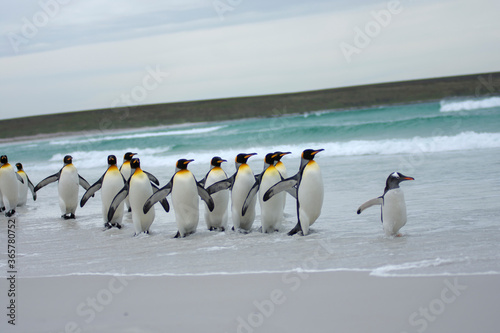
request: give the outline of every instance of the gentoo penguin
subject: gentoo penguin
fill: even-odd
[[[269,189],[263,196],[263,201],[267,201],[279,192],[292,189],[295,192],[298,221],[296,225],[287,235],[294,235],[301,230],[303,235],[307,235],[309,231],[309,227],[313,224],[320,215],[323,202],[324,192],[323,182],[320,167],[314,160],[315,155],[325,149],[314,150],[308,149],[303,151],[299,171],[296,175],[281,181]]]
[[[78,198],[79,186],[82,186],[86,190],[90,187],[89,183],[82,177],[78,174],[77,169],[72,162],[72,156],[66,155],[63,160],[64,165],[59,172],[47,177],[36,185],[34,190],[36,192],[45,186],[58,180],[59,203],[62,215],[61,217],[65,219],[75,219],[75,214],[78,203]]]
[[[414,180],[414,178],[405,176],[397,171],[389,175],[386,181],[386,186],[384,190],[384,194],[381,196],[370,200],[361,205],[357,210],[357,214],[359,214],[364,210],[374,205],[381,205],[381,218],[385,234],[389,236],[402,236],[397,232],[406,224],[407,218],[405,201],[403,192],[399,186],[400,182],[408,180]]]
[[[109,155],[107,159],[108,163],[108,168],[99,180],[90,187],[82,197],[80,202],[80,206],[83,207],[89,198],[94,195],[94,193],[100,189],[102,189],[101,199],[102,203],[102,211],[105,228],[109,229],[113,227],[121,228],[121,224],[124,212],[124,204],[123,202],[119,204],[115,212],[112,220],[109,223],[107,219],[107,214],[113,200],[118,193],[124,186],[126,181],[117,166],[117,160],[115,155]]]
[[[205,208],[205,212],[204,216],[207,227],[210,231],[218,230],[219,231],[223,231],[227,228],[228,214],[229,190],[224,190],[211,195],[214,202],[214,210],[211,212],[206,205]],[[227,161],[218,156],[212,158],[210,165],[210,169],[203,180],[198,183],[205,188],[206,188],[219,181],[227,179],[227,175],[221,167],[222,163]]]
[[[149,229],[155,218],[155,213],[154,209],[148,212],[144,213],[142,208],[149,197],[158,190],[153,183],[150,182],[150,177],[140,167],[140,160],[138,158],[134,158],[130,161],[131,171],[131,175],[123,187],[114,198],[109,208],[107,215],[107,222],[109,223],[113,222],[114,214],[128,195],[132,211],[132,218],[135,230],[135,235],[138,235],[143,232],[149,235]],[[164,209],[168,212],[170,208],[165,198],[161,203]]]
[[[198,225],[199,217],[199,196],[205,201],[210,211],[214,210],[214,204],[213,200],[206,190],[197,182],[193,174],[187,168],[188,164],[195,160],[179,159],[176,164],[176,171],[169,183],[154,194],[146,201],[143,207],[144,213],[147,213],[155,203],[172,193],[172,202],[174,209],[178,231],[174,238],[184,237],[195,232]]]
[[[0,158],[0,192],[2,196],[3,205],[4,205],[6,213],[5,214],[8,218],[15,214],[15,209],[18,203],[19,196],[19,192],[18,181],[24,183],[24,181],[19,174],[16,173],[13,168],[8,162],[8,159],[6,155],[2,155]]]
[[[236,156],[235,161],[236,172],[232,176],[225,180],[216,183],[207,188],[208,193],[212,194],[224,189],[231,189],[231,208],[233,224],[233,230],[248,231],[250,230],[255,219],[255,214],[256,196],[249,200],[245,214],[242,213],[243,208],[246,198],[257,180],[247,162],[250,157],[256,155],[256,153],[241,153]]]
[[[122,166],[121,164],[121,166],[119,170],[122,174],[125,180],[129,179],[131,175],[131,171],[130,162],[134,155],[138,155],[136,153],[128,152],[124,155]],[[128,196],[125,200],[125,205],[127,209],[128,213],[129,212],[131,211],[130,204]]]
[[[27,201],[27,197],[28,189],[31,191],[34,202],[37,198],[36,192],[34,190],[34,186],[25,172],[21,163],[16,163],[17,172],[22,179],[23,179],[23,183],[18,183],[19,187],[18,200],[18,206],[23,206],[25,205]]]

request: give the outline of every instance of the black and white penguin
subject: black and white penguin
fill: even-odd
[[[34,190],[34,186],[25,172],[21,163],[16,163],[17,173],[23,180],[24,181],[18,183],[19,187],[18,192],[18,202],[17,206],[23,206],[26,204],[28,191],[29,190],[31,191],[33,200],[36,201],[37,197],[36,193]]]
[[[140,168],[140,160],[137,158],[133,158],[130,162],[131,170],[131,175],[123,187],[114,198],[107,213],[107,222],[110,223],[113,221],[114,215],[117,211],[125,198],[129,197],[133,223],[136,236],[143,232],[149,235],[149,229],[155,218],[155,213],[154,209],[147,212],[143,212],[143,207],[146,201],[158,188],[151,181],[150,176]],[[168,212],[169,208],[168,202],[165,199],[161,202],[164,209]]]
[[[120,190],[122,190],[125,184],[125,179],[117,166],[117,160],[115,155],[109,155],[107,159],[108,165],[106,172],[101,176],[99,180],[92,185],[84,194],[80,202],[80,206],[83,207],[90,197],[94,196],[95,192],[101,189],[102,212],[104,221],[104,226],[108,229],[114,227],[120,228],[124,213],[124,204],[123,202],[118,205],[116,209],[112,220],[108,222],[107,218],[107,214],[113,200]]]
[[[315,222],[320,215],[323,202],[324,192],[323,182],[320,167],[314,160],[315,155],[325,149],[314,150],[308,149],[303,151],[299,171],[296,175],[283,180],[270,188],[263,196],[263,201],[267,201],[275,195],[283,191],[289,191],[296,199],[297,215],[298,221],[296,225],[287,235],[293,235],[301,231],[303,235],[307,235],[309,231],[309,227]]]
[[[90,187],[89,183],[82,177],[78,173],[77,169],[72,162],[72,156],[66,155],[63,160],[64,165],[58,173],[49,176],[37,184],[34,190],[36,192],[45,186],[58,180],[59,203],[63,219],[74,219],[79,200],[78,199],[79,186],[82,186],[86,190]]]
[[[256,155],[256,153],[241,153],[236,156],[235,161],[236,172],[232,176],[225,180],[216,183],[207,188],[208,193],[212,194],[222,190],[229,189],[231,190],[231,208],[233,224],[233,229],[245,232],[250,231],[251,228],[255,219],[255,215],[256,195],[247,204],[247,208],[245,214],[242,213],[245,201],[256,180],[253,172],[247,162],[250,157]]]
[[[15,172],[13,167],[8,163],[8,158],[5,154],[0,157],[0,195],[2,196],[3,206],[6,212],[5,214],[8,218],[15,214],[15,209],[18,204],[19,196],[19,189],[18,182],[24,183],[24,181],[19,174]]]
[[[415,179],[412,177],[408,177],[398,172],[393,172],[388,177],[386,181],[386,186],[384,190],[384,194],[381,196],[370,200],[362,204],[357,210],[357,214],[359,214],[364,210],[375,205],[381,205],[381,218],[385,234],[389,236],[402,236],[397,232],[405,225],[407,221],[406,206],[403,192],[399,186],[400,182]]]
[[[136,153],[128,152],[124,154],[124,155],[122,164],[119,170],[123,176],[126,181],[130,178],[131,174],[131,171],[130,162],[135,155],[137,155]],[[128,197],[124,200],[127,211],[129,212],[131,211],[129,199]]]
[[[229,190],[223,190],[211,195],[214,202],[214,207],[213,212],[209,210],[208,206],[205,206],[205,213],[204,215],[207,228],[212,231],[223,231],[227,228],[228,216]],[[202,186],[206,188],[219,181],[227,179],[227,175],[221,166],[222,162],[228,162],[217,155],[211,159],[209,172],[206,175],[199,183]]]
[[[174,209],[178,231],[174,238],[184,237],[195,232],[199,221],[199,196],[205,201],[210,211],[214,210],[214,204],[213,200],[206,190],[196,180],[193,174],[187,168],[188,164],[195,160],[179,159],[176,164],[176,171],[169,183],[148,198],[143,206],[144,213],[147,213],[155,203],[165,198],[172,192],[172,202]]]

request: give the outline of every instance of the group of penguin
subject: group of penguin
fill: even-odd
[[[26,203],[28,188],[36,201],[36,192],[50,183],[58,182],[59,203],[63,219],[73,219],[79,202],[82,208],[96,192],[101,189],[102,213],[106,228],[120,228],[126,207],[131,213],[135,234],[148,233],[155,218],[155,210],[151,208],[159,201],[165,211],[169,213],[170,207],[167,198],[170,193],[178,230],[175,238],[188,236],[197,230],[199,218],[199,197],[206,203],[204,215],[208,230],[214,231],[225,231],[228,224],[228,203],[231,196],[231,216],[234,230],[245,233],[251,231],[255,218],[256,201],[259,201],[261,212],[261,232],[268,233],[278,231],[281,225],[287,192],[296,202],[297,224],[287,235],[301,234],[308,235],[310,226],[320,217],[324,194],[323,182],[320,167],[314,160],[315,155],[324,150],[305,149],[302,153],[299,170],[293,177],[287,177],[286,167],[281,161],[282,157],[291,153],[279,151],[265,155],[263,172],[255,175],[246,161],[257,153],[242,153],[237,155],[235,159],[236,172],[229,178],[220,165],[227,160],[217,156],[212,158],[209,172],[199,182],[187,168],[192,159],[181,159],[177,161],[175,173],[167,184],[159,189],[159,180],[153,175],[141,169],[139,158],[134,157],[135,153],[127,152],[124,156],[122,165],[119,169],[115,155],[108,155],[108,167],[105,173],[92,185],[79,175],[70,155],[66,155],[63,160],[64,165],[57,174],[49,175],[34,187],[19,163],[15,164],[19,170],[15,173],[5,154],[0,157],[0,206],[7,216],[15,215],[15,207]],[[399,186],[400,182],[414,179],[397,172],[389,174],[383,195],[366,202],[359,207],[357,214],[374,205],[381,205],[381,218],[385,234],[392,236],[399,236],[399,231],[406,223],[406,207],[403,193]],[[80,201],[78,199],[79,185],[86,190]]]

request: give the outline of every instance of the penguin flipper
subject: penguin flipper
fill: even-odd
[[[224,180],[219,181],[213,184],[206,189],[209,195],[210,194],[211,195],[220,191],[228,189],[231,189],[233,184],[236,177],[236,172],[235,174],[228,178]]]
[[[23,184],[24,184],[24,181],[22,177],[16,172],[17,173],[15,173],[18,180]]]
[[[90,185],[82,176],[78,175],[79,179],[79,185],[81,186],[86,190],[88,190],[90,187]]]
[[[80,202],[80,207],[83,207],[91,196],[93,196],[95,192],[99,190],[102,186],[102,184],[104,176],[102,176],[99,180],[87,189],[87,190],[82,197],[82,198]]]
[[[283,191],[284,191],[293,190],[294,187],[297,183],[297,177],[295,176],[281,181],[274,185],[264,194],[263,199],[265,201],[269,200],[271,197]],[[295,197],[296,197],[296,194],[297,190],[295,190],[295,196],[294,196],[293,191],[290,194]]]
[[[203,187],[199,185],[197,186],[198,194],[202,200],[206,203],[208,208],[209,208],[210,212],[212,212],[214,208],[214,202],[211,196],[207,190]]]
[[[247,196],[242,207],[242,216],[244,216],[250,204],[257,193],[260,187],[260,177],[258,182],[257,180],[252,187],[247,195]]]
[[[160,201],[168,196],[171,192],[172,185],[172,181],[169,182],[169,183],[157,191],[147,199],[143,207],[143,210],[144,214],[148,214],[147,213],[156,202]]]
[[[366,209],[372,206],[377,205],[382,205],[383,203],[383,199],[382,197],[379,197],[372,199],[364,203],[358,208],[357,213],[358,214],[359,214]]]
[[[297,199],[297,188],[295,187],[294,187],[284,190],[294,198]]]
[[[167,213],[169,212],[170,208],[168,201],[167,201],[166,197],[161,200],[160,199],[160,203],[164,209]],[[160,190],[156,185],[152,184],[152,186],[154,189],[154,193],[155,193]]]
[[[30,190],[32,194],[33,200],[36,201],[37,197],[36,192],[34,188],[34,186],[30,180],[28,176],[27,175],[28,187]]]
[[[57,173],[47,177],[41,181],[35,186],[34,191],[36,192],[43,187],[58,180],[60,176],[60,171]]]
[[[113,218],[114,214],[116,210],[123,200],[128,196],[129,189],[129,185],[127,182],[124,187],[117,194],[113,200],[109,208],[107,216],[108,222],[110,222]]]
[[[145,171],[144,172],[148,177],[150,181],[158,186],[160,185],[160,183],[156,177],[150,173]]]

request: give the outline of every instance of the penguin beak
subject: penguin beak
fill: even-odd
[[[247,159],[251,157],[252,156],[257,155],[257,153],[251,153],[245,156],[246,160]]]
[[[223,159],[217,161],[218,163],[227,162],[227,160]]]
[[[187,165],[195,160],[193,159],[189,159],[191,160],[186,160],[185,164]]]
[[[313,156],[322,151],[324,151],[324,149],[319,149],[312,152],[312,154]]]
[[[281,153],[280,156],[281,157],[282,157],[288,154],[291,154],[291,152],[283,152],[285,153]]]
[[[408,177],[406,176],[401,179],[406,180],[414,180],[414,178],[412,177]]]

